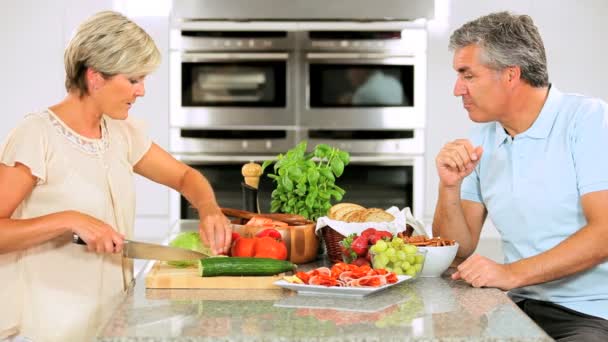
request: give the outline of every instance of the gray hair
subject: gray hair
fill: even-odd
[[[526,15],[515,15],[508,12],[498,12],[481,17],[465,24],[454,32],[451,36],[449,46],[450,50],[457,50],[472,44],[476,44],[481,47],[481,57],[482,63],[495,70],[502,70],[511,66],[519,66],[521,70],[521,78],[534,87],[543,87],[549,85],[546,57],[542,39],[530,16]]]
[[[142,28],[121,14],[113,11],[103,11],[94,15],[82,23],[69,43],[64,54],[64,60],[66,75],[65,86],[67,91],[77,90],[81,97],[89,93],[86,81],[86,68],[91,68],[99,72],[106,78],[119,74],[124,74],[128,77],[139,77],[144,76],[155,70],[160,63],[160,53],[153,40]]]

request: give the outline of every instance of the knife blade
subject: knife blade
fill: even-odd
[[[122,255],[128,258],[139,259],[144,259],[168,261],[196,260],[206,258],[210,256],[208,253],[200,252],[174,247],[144,242],[140,242],[126,239],[125,238]],[[77,244],[86,245],[85,241],[81,239],[78,235],[74,234],[73,238],[73,242]]]

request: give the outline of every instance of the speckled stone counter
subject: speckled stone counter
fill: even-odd
[[[98,336],[97,341],[552,341],[549,337],[524,314],[503,292],[496,289],[475,289],[461,282],[452,281],[449,277],[437,278],[420,278],[408,281],[363,299],[331,298],[303,296],[287,290],[194,290],[146,289],[144,283],[145,272],[141,273],[125,298]]]

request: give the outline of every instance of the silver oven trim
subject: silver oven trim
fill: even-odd
[[[294,114],[295,108],[296,89],[293,85],[296,81],[295,58],[293,54],[277,53],[247,53],[233,54],[239,56],[232,60],[239,61],[247,60],[246,55],[257,57],[268,56],[270,60],[286,60],[286,106],[281,108],[269,107],[244,108],[240,107],[181,107],[181,90],[182,84],[181,69],[184,56],[212,58],[214,60],[223,60],[232,54],[228,53],[206,54],[185,54],[180,51],[173,51],[169,53],[170,65],[170,89],[169,93],[170,109],[170,126],[188,128],[224,128],[238,126],[258,127],[263,126],[292,126],[296,124],[296,119]]]
[[[399,55],[386,53],[368,53],[363,52],[359,53],[307,53],[306,58],[310,60],[314,60],[315,62],[324,61],[324,60],[331,63],[346,61],[355,64],[355,62],[360,63],[368,63],[375,60],[381,60],[383,64],[396,64],[407,63],[411,64],[413,61],[414,54],[403,54]],[[366,61],[358,62],[359,59],[363,59]]]
[[[265,61],[288,60],[289,54],[287,53],[183,53],[181,58],[183,62],[194,62],[217,61]]]
[[[275,155],[279,153],[283,153],[293,147],[296,143],[299,134],[294,130],[285,130],[286,134],[286,138],[274,139],[215,139],[189,138],[181,136],[181,130],[178,128],[171,128],[169,133],[170,151],[178,155],[187,156],[194,158],[217,158],[217,154],[224,156],[231,153],[247,154],[264,153]],[[209,156],[204,154],[211,153],[216,154]]]
[[[355,154],[373,154],[383,156],[389,154],[397,155],[397,158],[403,158],[403,155],[422,154],[425,152],[425,140],[424,129],[414,129],[414,138],[396,139],[368,140],[347,139],[341,140],[331,139],[303,138],[308,141],[309,146],[315,146],[322,143],[330,145]],[[306,136],[305,131],[302,135]]]

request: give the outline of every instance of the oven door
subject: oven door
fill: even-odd
[[[423,173],[423,157],[414,155],[408,156],[351,156],[351,161],[344,171],[342,176],[336,180],[336,184],[346,191],[342,202],[358,203],[366,207],[388,208],[395,205],[400,208],[410,207],[415,217],[423,217],[423,188],[424,184]],[[273,159],[275,155],[254,155],[246,156],[232,155],[218,156],[201,155],[177,157],[200,172],[208,179],[214,190],[219,205],[223,207],[243,208],[243,201],[241,187],[243,180],[241,173],[241,165],[253,160],[258,162]],[[258,199],[261,212],[269,212],[270,206],[270,197],[275,185],[265,173],[260,180]],[[187,219],[198,218],[196,211],[191,207],[185,199],[175,193],[172,202],[172,213],[177,214],[176,218]]]
[[[288,125],[293,125],[295,121],[293,106],[293,87],[287,86],[292,82],[293,60],[288,53],[279,52],[263,53],[215,52],[195,53],[175,51],[170,54],[172,69],[170,80],[171,126],[176,127],[206,127]]]
[[[425,62],[423,58],[408,56],[399,56],[376,53],[306,53],[303,72],[306,77],[307,85],[299,96],[304,99],[301,110],[302,122],[305,126],[316,128],[326,127],[333,128],[373,129],[394,128],[423,128],[425,124]]]
[[[241,171],[243,164],[253,161],[260,163],[266,160],[273,160],[277,155],[222,155],[200,154],[196,155],[180,154],[174,154],[175,157],[203,174],[210,183],[213,188],[218,204],[223,207],[243,209],[243,197],[241,185],[244,181]],[[176,192],[172,192],[171,205],[171,219],[197,219],[198,215],[196,211],[187,201],[183,196]],[[270,206],[270,199],[274,186],[271,179],[264,174],[260,179],[258,194],[258,204],[262,212],[269,212]]]

